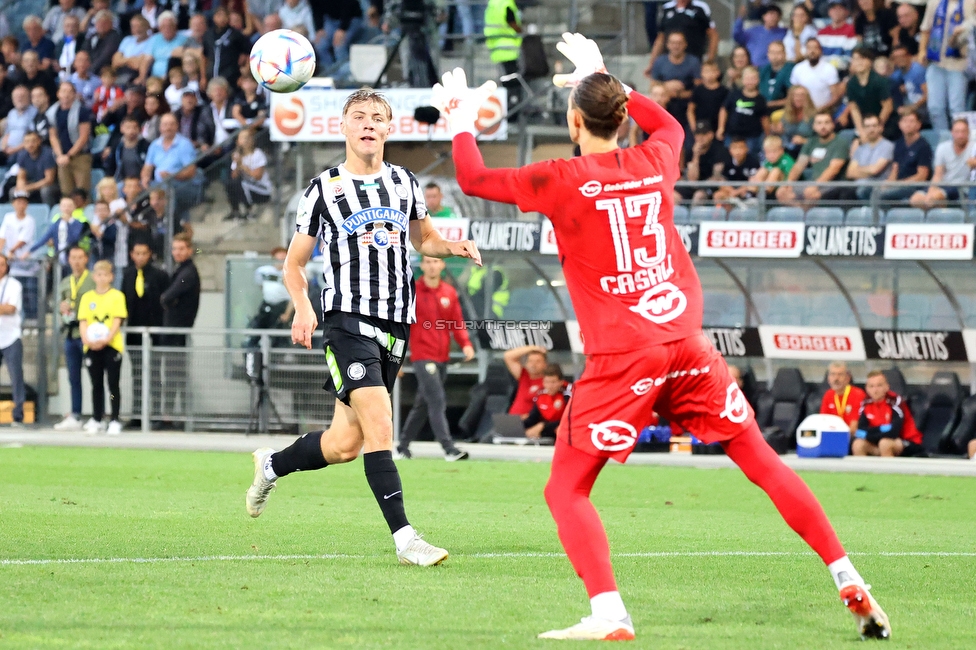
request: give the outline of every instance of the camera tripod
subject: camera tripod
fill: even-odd
[[[269,408],[275,424],[279,427],[283,426],[282,420],[271,396],[270,390],[265,381],[263,353],[259,350],[250,350],[245,353],[245,371],[249,379],[251,400],[251,409],[246,434],[257,433],[267,433],[269,429],[269,424],[267,416]]]
[[[427,37],[423,30],[423,22],[411,19],[401,22],[401,33],[390,52],[386,61],[373,86],[380,87],[383,79],[394,59],[398,54],[402,43],[406,40],[408,49],[407,66],[404,77],[412,88],[429,88],[437,81],[437,74],[431,58]]]

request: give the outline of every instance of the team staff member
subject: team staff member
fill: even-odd
[[[558,427],[570,397],[565,393],[565,385],[561,369],[558,364],[549,364],[543,374],[543,389],[534,398],[532,408],[523,423],[526,430],[526,438],[537,439],[543,438],[552,439],[556,437]]]
[[[509,414],[522,416],[523,420],[532,409],[533,399],[543,387],[543,374],[547,365],[547,353],[544,347],[531,345],[510,349],[504,353],[503,359],[509,372],[518,382],[515,396],[509,410]]]
[[[65,357],[71,393],[71,413],[53,427],[58,430],[79,430],[83,427],[81,421],[82,405],[82,377],[81,373],[84,357],[83,344],[81,339],[78,316],[82,297],[88,292],[95,289],[95,284],[91,274],[88,270],[89,257],[87,252],[79,246],[73,246],[68,253],[68,263],[72,274],[61,280],[59,288],[62,327],[65,335],[64,346]]]
[[[142,333],[133,332],[131,328],[144,327],[161,327],[164,323],[164,308],[162,304],[162,294],[171,284],[167,273],[152,263],[152,250],[147,240],[140,240],[133,244],[129,256],[132,264],[127,265],[123,272],[121,290],[125,297],[127,310],[129,315],[127,321],[129,332],[126,336],[126,344],[129,350],[132,374],[133,403],[132,412],[135,415],[142,413],[143,376]],[[153,387],[149,392],[153,397],[154,406],[159,406],[161,380],[160,363],[153,363],[150,369],[150,380]],[[159,335],[152,335],[153,345],[160,345]],[[141,425],[142,421],[137,418],[130,422],[130,426]]]
[[[446,74],[433,91],[432,103],[447,114],[459,187],[468,195],[517,205],[523,211],[548,215],[559,243],[559,255],[587,354],[586,370],[574,385],[570,410],[560,424],[545,496],[566,554],[587,588],[592,612],[577,625],[542,633],[541,638],[585,640],[634,640],[634,627],[615,582],[606,532],[589,497],[596,479],[610,458],[623,463],[635,447],[639,432],[655,411],[706,442],[718,442],[746,476],[765,491],[786,521],[822,559],[863,636],[889,637],[889,622],[850,561],[817,499],[803,481],[775,453],[764,440],[750,408],[722,358],[702,331],[703,298],[701,281],[674,225],[673,196],[685,134],[680,124],[655,102],[629,89],[607,73],[597,44],[579,34],[565,34],[559,48],[578,68],[572,75],[556,75],[554,82],[572,85],[566,116],[571,139],[580,146],[582,156],[539,162],[515,169],[486,169],[472,131],[475,114],[494,84],[469,91],[462,68]],[[620,150],[615,134],[630,115],[649,137],[642,145]]]
[[[915,424],[913,418],[902,397],[891,391],[887,379],[882,371],[876,370],[867,374],[866,390],[867,396],[860,406],[857,428],[852,443],[852,454],[858,456],[900,456],[910,447],[922,444],[922,437]]]
[[[93,416],[84,427],[87,433],[94,434],[104,430],[102,421],[105,408],[105,380],[107,375],[111,408],[111,418],[107,430],[108,435],[119,435],[122,431],[122,425],[119,419],[121,399],[120,390],[120,379],[124,342],[121,330],[122,323],[128,315],[124,294],[113,287],[114,274],[111,263],[105,259],[94,264],[92,275],[96,287],[82,296],[78,315],[81,337],[85,352],[85,363],[88,368],[92,383]]]
[[[840,416],[848,424],[852,435],[857,428],[861,405],[866,396],[865,391],[853,385],[851,373],[844,362],[839,361],[830,363],[828,370],[827,379],[829,387],[822,400],[820,413]]]
[[[457,448],[451,436],[446,414],[446,395],[444,386],[449,358],[451,335],[462,349],[465,361],[473,360],[475,352],[465,326],[456,289],[440,279],[446,265],[442,259],[424,256],[419,264],[423,273],[420,282],[416,283],[416,321],[410,327],[410,353],[417,384],[416,398],[401,431],[397,450],[401,458],[411,458],[409,446],[419,433],[425,422],[429,421],[435,438],[443,448],[446,460],[450,462],[467,459],[470,454]]]
[[[25,398],[25,387],[23,375],[23,349],[21,324],[23,311],[22,302],[23,289],[21,283],[10,275],[10,263],[7,257],[0,255],[0,361],[6,364],[11,380],[11,387],[14,404],[13,413],[13,427],[22,426],[24,416],[23,409]]]
[[[309,298],[305,267],[320,241],[324,242],[322,312],[326,360],[329,371],[326,388],[337,396],[333,420],[328,430],[307,433],[281,452],[266,448],[254,451],[255,471],[253,483],[246,495],[246,508],[253,518],[260,515],[276,479],[296,471],[320,469],[353,460],[362,453],[367,481],[390,529],[400,563],[427,566],[441,563],[449,553],[424,541],[409,523],[404,510],[403,489],[393,456],[392,389],[406,349],[410,323],[415,322],[413,274],[406,245],[407,236],[416,250],[427,257],[466,257],[481,265],[481,257],[473,241],[445,241],[428,219],[421,188],[413,175],[406,169],[383,161],[384,147],[391,131],[392,108],[382,95],[366,87],[351,94],[343,107],[340,129],[346,139],[346,161],[314,178],[298,204],[297,225],[285,262],[285,283],[296,309],[292,327],[292,340],[310,350],[318,319]]]

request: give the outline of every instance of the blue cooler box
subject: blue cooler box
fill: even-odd
[[[807,417],[799,426],[796,433],[797,439],[797,456],[802,457],[844,457],[848,455],[850,440],[849,426],[838,416],[815,414]]]

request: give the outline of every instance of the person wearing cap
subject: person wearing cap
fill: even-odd
[[[857,37],[854,26],[850,21],[850,8],[845,0],[830,0],[828,4],[828,14],[830,18],[830,23],[818,31],[818,39],[823,49],[823,57],[839,71],[847,71],[852,53],[857,44]]]
[[[214,133],[215,129],[210,112],[203,106],[199,106],[198,94],[190,88],[184,88],[181,97],[181,104],[179,109],[175,114],[179,121],[179,133],[191,141],[196,149],[208,149],[214,145]]]
[[[786,28],[780,26],[782,11],[778,5],[774,4],[763,5],[760,9],[761,24],[747,28],[743,27],[748,6],[744,3],[740,9],[738,17],[735,22],[733,36],[735,41],[748,49],[753,65],[761,68],[769,62],[767,55],[768,48],[771,43],[782,42],[787,32]]]
[[[691,157],[686,166],[687,177],[689,181],[723,181],[722,173],[726,164],[730,159],[730,155],[721,142],[716,139],[714,128],[710,122],[702,120],[697,123],[694,133],[694,143],[691,149]],[[679,188],[675,191],[685,199],[690,199],[697,204],[709,199],[717,186],[700,186],[693,188]]]
[[[5,214],[0,229],[0,254],[11,259],[26,259],[29,254],[29,248],[35,237],[35,220],[27,215],[27,209],[29,202],[29,195],[26,191],[14,189],[11,193],[13,211]]]

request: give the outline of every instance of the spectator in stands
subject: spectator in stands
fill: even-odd
[[[32,104],[36,111],[32,127],[32,130],[38,133],[43,139],[45,146],[49,146],[50,133],[53,125],[51,120],[48,115],[50,104],[47,91],[43,88],[37,87],[31,91],[31,98]]]
[[[71,73],[74,61],[77,55],[81,50],[82,41],[79,35],[79,20],[74,16],[66,16],[64,24],[64,32],[61,39],[57,41],[55,52],[55,64],[51,69],[61,73],[61,79],[67,78]]]
[[[186,37],[186,41],[184,45],[184,55],[189,52],[195,53],[202,61],[206,61],[206,56],[205,51],[209,50],[210,46],[208,35],[209,26],[205,15],[201,13],[197,13],[190,16],[189,23],[189,28],[185,33]]]
[[[14,74],[19,68],[21,64],[20,45],[17,37],[8,35],[0,39],[0,51],[7,68],[8,74]]]
[[[794,185],[782,185],[776,192],[777,199],[783,203],[812,205],[820,201],[828,201],[842,199],[847,195],[847,189],[829,185],[830,182],[841,178],[849,153],[847,141],[837,136],[830,110],[819,110],[816,115],[813,125],[814,135],[804,144],[799,156],[788,177],[789,183],[796,183],[807,172],[806,179],[816,184],[806,186],[799,195]]]
[[[125,90],[122,103],[115,108],[111,108],[100,122],[102,126],[110,131],[110,137],[108,143],[101,153],[103,161],[112,155],[122,136],[121,123],[124,118],[131,117],[137,120],[140,126],[148,119],[145,110],[145,89],[141,86],[130,86]]]
[[[862,116],[869,114],[878,116],[882,125],[886,124],[893,111],[893,102],[890,96],[890,88],[887,81],[873,70],[874,52],[864,47],[857,47],[852,55],[850,65],[851,76],[847,79],[846,94],[848,102],[839,120],[843,125],[852,124],[862,138]]]
[[[114,54],[118,51],[123,36],[114,26],[114,14],[106,9],[97,13],[94,18],[95,28],[95,34],[87,37],[81,49],[90,53],[92,69],[99,70],[112,64]]]
[[[803,60],[807,57],[806,44],[809,40],[817,38],[817,30],[813,23],[813,18],[810,10],[803,4],[797,4],[792,8],[790,26],[783,38],[783,43],[787,59],[795,63]]]
[[[317,35],[313,39],[320,63],[326,71],[333,69],[348,60],[350,43],[362,28],[363,20],[363,6],[356,0],[338,0],[325,6],[323,30],[314,30],[310,33]],[[278,12],[283,25],[296,24],[312,20],[310,10],[306,17],[305,11],[307,7],[298,6],[294,9],[289,6],[284,7]]]
[[[154,32],[158,30],[158,21],[159,17],[166,9],[156,0],[143,0],[143,4],[142,9],[137,12],[149,22],[150,30]]]
[[[92,274],[96,287],[82,297],[78,316],[81,336],[85,352],[85,364],[88,369],[92,384],[93,417],[83,426],[86,433],[93,434],[106,430],[102,421],[105,408],[105,386],[106,374],[109,390],[111,418],[107,428],[107,435],[121,435],[122,425],[119,419],[121,402],[120,381],[124,342],[121,332],[121,324],[128,316],[124,295],[112,287],[114,276],[111,262],[102,259],[94,264]],[[103,325],[102,331],[96,333],[95,323]]]
[[[822,398],[820,412],[822,414],[835,415],[841,417],[849,427],[852,435],[856,429],[862,402],[866,397],[865,391],[853,385],[851,373],[850,373],[845,362],[837,361],[831,363],[828,368],[827,377],[828,389]]]
[[[45,33],[42,21],[38,16],[30,15],[24,19],[22,25],[26,38],[21,45],[21,54],[31,51],[37,54],[38,69],[47,71],[55,64],[55,44]],[[26,67],[22,57],[22,67]]]
[[[546,439],[555,439],[559,424],[569,401],[563,376],[560,366],[554,363],[547,365],[543,373],[542,388],[533,399],[532,408],[523,422],[526,437],[533,440]]]
[[[56,43],[61,41],[64,35],[64,22],[68,16],[74,17],[79,22],[85,18],[85,10],[75,6],[75,0],[58,0],[58,4],[50,9],[46,15],[42,23],[45,32],[50,35],[51,39]]]
[[[16,85],[14,81],[9,74],[6,66],[2,65],[2,60],[0,60],[0,119],[6,116],[13,107],[12,92]]]
[[[124,242],[119,242],[119,224],[111,214],[108,202],[96,198],[92,215],[89,224],[93,241],[91,247],[92,254],[96,262],[106,260],[114,264],[117,248],[125,248]]]
[[[846,0],[829,0],[828,11],[830,23],[818,31],[818,40],[823,49],[823,57],[839,71],[847,70],[852,52],[857,44],[857,37],[854,26],[850,21],[850,11]]]
[[[308,0],[285,0],[278,12],[285,29],[294,29],[298,27],[304,27],[310,40],[314,39],[317,32],[314,19]],[[337,48],[341,46],[345,34],[335,35],[335,31],[328,35],[331,36],[330,42]],[[359,16],[361,20],[362,13],[360,8]],[[336,4],[344,4],[340,2]]]
[[[782,10],[778,5],[774,4],[763,5],[760,10],[761,24],[745,29],[744,23],[748,5],[743,4],[740,9],[739,15],[734,24],[734,31],[733,36],[735,41],[749,50],[752,64],[758,67],[762,67],[768,64],[767,53],[769,45],[773,43],[781,43],[786,34],[787,30],[779,25],[782,18]]]
[[[126,211],[125,218],[129,226],[129,239],[130,247],[138,243],[143,243],[150,247],[154,255],[158,258],[162,257],[161,237],[159,233],[159,225],[166,216],[165,203],[165,191],[160,188],[151,190],[148,196],[144,194],[138,177],[124,179],[123,185],[123,193],[126,204]],[[161,195],[161,200],[153,198],[157,194]]]
[[[884,0],[857,0],[858,9],[854,21],[854,30],[860,46],[869,49],[877,56],[888,55],[892,45],[892,33],[897,26],[897,19],[894,11],[886,8]]]
[[[148,75],[148,71],[152,64],[152,49],[151,32],[148,20],[140,14],[135,14],[130,20],[130,26],[131,34],[122,39],[117,52],[113,54],[112,65],[118,72],[119,78],[125,86],[129,83],[143,85]]]
[[[695,128],[693,144],[691,150],[691,157],[686,166],[687,180],[692,181],[700,181],[713,180],[718,182],[723,180],[722,174],[729,157],[729,153],[721,142],[715,138],[714,129],[710,123],[700,119]],[[692,188],[684,187],[677,188],[676,192],[685,200],[691,199],[695,203],[701,203],[709,199],[719,185]]]
[[[255,205],[270,202],[273,188],[267,169],[268,161],[264,151],[255,147],[253,130],[243,128],[237,135],[237,147],[232,155],[231,172],[226,188],[232,209],[226,220],[249,219],[255,216],[251,211]],[[244,209],[242,213],[240,208],[243,203]]]
[[[181,98],[184,90],[189,90],[193,92],[199,92],[199,88],[198,83],[194,81],[192,88],[189,84],[187,76],[183,73],[182,68],[174,67],[168,72],[169,83],[164,92],[164,98],[171,112],[176,112],[180,110],[182,102]]]
[[[53,246],[59,262],[62,266],[62,276],[67,277],[71,272],[68,262],[68,251],[73,247],[78,245],[82,238],[87,236],[89,225],[74,218],[75,202],[69,197],[63,197],[60,202],[59,209],[59,218],[50,224],[35,242],[30,249],[31,253],[47,245]]]
[[[934,159],[934,171],[928,191],[920,190],[911,195],[910,202],[913,207],[924,209],[942,207],[949,201],[957,201],[965,194],[969,193],[969,198],[973,199],[973,191],[959,186],[970,182],[973,170],[976,166],[976,150],[970,141],[970,131],[968,120],[959,117],[952,122],[951,139],[940,143],[936,148]]]
[[[899,118],[899,128],[903,136],[894,144],[894,159],[888,179],[889,183],[896,182],[902,187],[885,189],[881,196],[881,200],[887,202],[899,202],[909,199],[929,177],[933,162],[933,155],[930,145],[920,134],[922,124],[917,112],[907,112]]]
[[[912,58],[909,48],[902,44],[898,44],[893,47],[891,58],[894,69],[889,81],[899,117],[913,111],[920,116],[924,125],[927,121],[927,96],[926,73],[925,67]],[[911,7],[911,5],[904,4],[899,6],[899,11],[904,7]]]
[[[10,275],[10,263],[6,257],[0,256],[0,361],[6,364],[11,381],[11,390],[14,403],[12,427],[23,427],[25,392],[25,386],[23,374],[23,350],[21,326],[23,307],[23,289],[21,283]]]
[[[58,167],[58,178],[62,196],[69,195],[77,186],[89,190],[91,186],[92,157],[89,151],[93,114],[78,98],[74,85],[70,82],[62,82],[58,90],[58,104],[49,108],[48,117],[53,127],[50,132],[50,142]]]
[[[669,113],[689,132],[690,128],[686,122],[688,101],[691,97],[692,89],[700,74],[701,63],[698,58],[687,53],[687,42],[685,36],[678,31],[667,35],[667,55],[662,54],[654,60],[650,75],[653,80],[663,83],[669,94],[670,100],[666,107]]]
[[[50,206],[55,204],[58,200],[59,192],[57,181],[57,165],[50,148],[42,146],[41,136],[36,132],[30,131],[23,137],[24,148],[15,155],[14,162],[20,167],[16,177],[16,190],[28,193],[31,203],[43,203]]]
[[[731,152],[731,142],[735,139],[741,139],[746,142],[750,153],[758,157],[762,148],[762,140],[769,131],[769,121],[765,99],[759,91],[760,72],[753,66],[749,66],[743,72],[741,89],[732,89],[719,113],[719,122],[715,137],[725,141]]]
[[[169,104],[161,94],[147,94],[145,104],[145,108],[148,119],[143,123],[141,133],[142,137],[148,141],[152,141],[159,137],[160,131],[159,126],[162,115],[170,113]]]
[[[715,61],[717,53],[719,38],[708,4],[702,0],[671,0],[664,3],[657,37],[652,47],[650,58],[651,63],[665,50],[665,36],[676,32],[685,35],[688,53],[701,61]],[[646,73],[650,74],[650,64]]]
[[[787,153],[783,145],[782,137],[776,135],[769,135],[763,141],[763,164],[752,176],[748,181],[756,183],[774,183],[786,180],[795,163],[794,158]],[[747,194],[755,195],[759,193],[759,186],[752,186],[746,189]],[[772,193],[768,189],[766,193]]]
[[[258,130],[264,125],[268,112],[268,106],[265,96],[258,94],[258,83],[251,74],[241,76],[238,80],[241,92],[231,111],[234,118],[242,129]]]
[[[62,421],[54,425],[55,430],[79,430],[83,427],[81,421],[82,407],[82,379],[81,374],[84,355],[78,320],[82,297],[89,291],[94,290],[95,284],[88,270],[89,254],[83,249],[75,245],[68,253],[68,260],[71,273],[62,279],[59,286],[61,329],[64,336],[64,351],[71,396],[71,412],[66,415]]]
[[[91,68],[90,55],[86,50],[78,53],[74,60],[74,72],[69,75],[68,80],[73,84],[80,99],[89,108],[94,104],[94,93],[101,85],[101,80],[91,74]]]
[[[210,65],[207,77],[211,79],[222,78],[229,83],[235,83],[240,73],[240,64],[246,61],[250,50],[250,44],[245,36],[239,31],[229,26],[229,13],[221,7],[216,9],[213,16],[213,29],[209,49],[212,53],[205,53]]]
[[[116,70],[110,66],[107,66],[100,71],[100,84],[93,93],[91,107],[97,122],[101,125],[109,111],[114,106],[124,100],[125,93],[121,87],[116,84]]]
[[[730,56],[730,61],[731,65],[725,70],[723,77],[723,84],[731,90],[742,87],[742,72],[751,65],[751,56],[747,48],[737,44],[733,49]]]
[[[132,369],[133,401],[132,413],[137,416],[129,425],[134,426],[141,426],[141,420],[139,416],[142,412],[143,380],[142,334],[131,331],[135,327],[163,327],[164,312],[161,300],[162,293],[169,287],[169,276],[152,263],[153,252],[148,244],[142,240],[131,243],[130,262],[123,274],[121,289],[126,299],[128,333],[126,338]],[[150,370],[151,386],[161,386],[160,364],[153,364]],[[158,409],[160,395],[158,390],[151,390],[154,405]],[[155,345],[159,345],[159,335],[153,335],[152,340]]]
[[[152,76],[166,78],[170,65],[170,58],[181,58],[183,45],[186,41],[186,36],[177,30],[177,17],[170,11],[163,11],[158,18],[159,31],[150,38],[150,43],[152,62],[150,70]],[[145,77],[148,71],[143,68],[140,72],[140,76]]]
[[[30,245],[35,241],[35,220],[27,214],[29,195],[24,191],[13,190],[10,197],[13,211],[5,214],[0,229],[0,254],[15,264],[14,260],[22,260],[28,258]]]
[[[164,326],[176,328],[193,328],[198,311],[201,286],[199,273],[192,259],[193,251],[192,239],[184,232],[173,237],[171,253],[176,266],[168,287],[161,295],[161,302],[164,308]],[[176,402],[179,398],[182,412],[190,412],[187,402],[193,391],[189,390],[187,370],[190,361],[184,351],[163,353],[163,364],[165,372],[165,382],[162,388],[164,399],[164,413],[176,413]],[[162,337],[161,344],[170,347],[185,348],[187,341],[185,334],[169,334]]]
[[[928,62],[926,77],[928,96],[928,112],[933,128],[937,130],[948,130],[953,116],[966,110],[967,81],[964,72],[966,66],[964,24],[971,24],[974,18],[974,3],[963,0],[928,0],[921,27],[918,60],[923,65]]]
[[[94,19],[98,12],[104,10],[110,10],[110,5],[109,0],[92,0],[89,8],[81,20],[80,24],[81,34],[86,38],[92,36],[96,30]],[[120,29],[120,21],[118,16],[113,16],[113,29]]]
[[[14,82],[19,85],[25,85],[30,89],[41,88],[47,93],[49,103],[56,94],[56,87],[55,76],[50,70],[42,68],[37,52],[29,50],[23,53],[21,57],[21,69],[14,77]]]
[[[443,194],[439,185],[432,181],[426,184],[424,188],[424,198],[428,213],[431,217],[440,218],[449,218],[455,216],[454,212],[451,207],[442,204]]]
[[[890,457],[901,456],[907,451],[922,444],[922,437],[903,398],[891,391],[883,371],[875,370],[868,373],[866,385],[866,395],[860,407],[851,447],[852,454],[856,456],[881,456]]]
[[[14,88],[12,94],[13,106],[6,116],[6,124],[3,137],[0,141],[0,148],[3,152],[2,163],[12,163],[14,158],[23,148],[24,135],[31,129],[36,111],[30,103],[29,91],[26,87],[21,85]]]
[[[729,157],[723,166],[722,177],[726,183],[741,183],[752,179],[761,167],[758,156],[750,152],[748,143],[744,138],[737,136],[732,136],[729,146]],[[750,188],[742,185],[736,186],[724,185],[715,192],[713,197],[717,204],[736,199],[751,198]]]
[[[790,78],[795,65],[792,61],[788,61],[783,43],[777,41],[769,44],[767,50],[768,63],[760,69],[760,90],[766,100],[767,108],[770,112],[783,108],[786,103],[786,96],[790,86]]]
[[[511,349],[505,352],[503,359],[509,371],[518,383],[516,394],[509,410],[509,414],[521,416],[523,420],[527,417],[532,408],[534,396],[542,389],[543,379],[543,374],[547,365],[547,353],[544,347],[528,345]]]
[[[807,59],[797,63],[791,74],[790,81],[791,86],[802,86],[806,88],[813,103],[817,109],[831,109],[838,104],[843,95],[843,87],[840,81],[837,69],[822,57],[823,51],[818,39],[810,39],[807,43]]]
[[[913,58],[919,53],[920,26],[920,16],[918,8],[912,4],[905,2],[898,5],[896,11],[897,27],[892,30],[892,46],[904,46]]]
[[[882,137],[882,123],[876,115],[868,114],[863,116],[860,134],[851,144],[850,161],[847,166],[846,177],[853,181],[880,181],[889,178],[894,154],[894,144]],[[856,187],[856,197],[862,201],[868,201],[875,187],[871,186]]]
[[[181,58],[181,65],[180,69],[186,79],[187,86],[198,90],[198,92],[202,92],[206,85],[207,80],[205,72],[206,66],[203,58],[196,50],[186,50]],[[242,69],[248,70],[248,76],[251,77],[247,63]]]
[[[701,65],[701,80],[693,88],[687,111],[688,125],[697,125],[702,122],[706,122],[713,127],[718,124],[719,112],[729,93],[729,89],[720,83],[721,72],[716,62],[708,62]]]
[[[190,89],[184,89],[181,98],[181,105],[179,110],[176,114],[179,120],[179,133],[190,140],[196,149],[205,151],[214,145],[213,124],[208,118],[209,107],[198,105],[198,97],[196,92]]]
[[[233,107],[230,98],[230,90],[228,82],[221,77],[216,77],[209,82],[207,89],[207,94],[211,101],[209,106],[208,117],[214,128],[214,144],[217,145],[226,141],[236,130],[240,125],[233,117]]]
[[[148,189],[153,184],[167,183],[173,187],[177,213],[190,208],[197,203],[200,193],[200,181],[197,177],[196,154],[192,142],[178,133],[178,120],[174,114],[168,113],[160,117],[160,137],[151,143],[141,175],[144,188]]]

